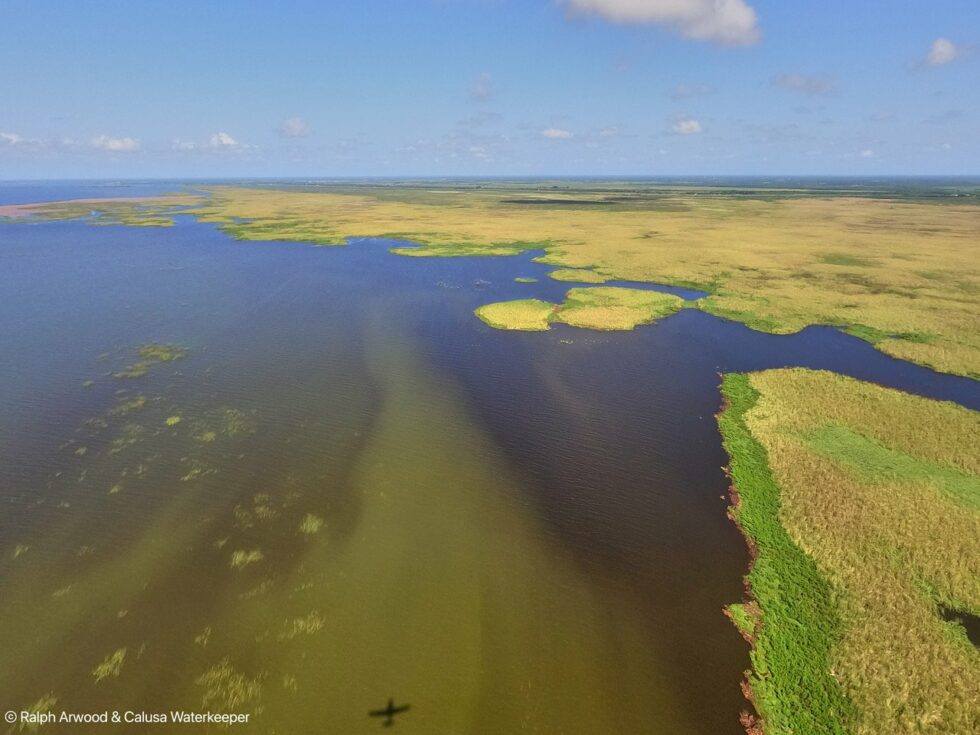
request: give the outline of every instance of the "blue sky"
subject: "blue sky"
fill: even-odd
[[[143,2],[0,0],[0,178],[481,175],[892,174],[980,174],[980,3],[968,0],[364,0],[360,2],[171,0]]]

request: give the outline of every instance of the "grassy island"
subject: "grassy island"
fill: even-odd
[[[731,513],[748,539],[756,560],[746,580],[751,599],[730,609],[729,615],[754,647],[747,685],[762,721],[748,724],[770,735],[789,733],[966,733],[980,730],[977,683],[980,679],[980,653],[949,613],[980,615],[980,454],[975,441],[980,432],[980,414],[952,404],[937,402],[821,371],[782,369],[747,375],[727,375],[722,386],[727,405],[718,420],[731,461],[734,504]]]
[[[504,302],[493,303],[482,306],[475,310],[475,314],[488,325],[497,329],[528,331],[547,331],[556,306],[552,303],[536,299],[523,299]]]
[[[677,296],[647,290],[613,287],[582,287],[569,290],[562,304],[558,305],[535,299],[518,300],[488,304],[475,310],[476,315],[489,325],[498,329],[541,331],[549,329],[549,324],[558,322],[581,328],[597,330],[630,330],[640,325],[650,323],[679,310],[685,302]]]

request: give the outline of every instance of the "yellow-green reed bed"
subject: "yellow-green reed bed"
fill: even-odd
[[[643,324],[651,323],[680,309],[685,302],[677,296],[647,290],[613,287],[582,287],[569,290],[562,305],[535,299],[527,299],[493,303],[476,308],[475,314],[490,326],[498,329],[532,331],[546,331],[552,323],[562,323],[581,328],[600,330],[629,330]]]

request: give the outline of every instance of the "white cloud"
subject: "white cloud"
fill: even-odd
[[[755,10],[743,0],[558,0],[573,13],[594,14],[614,23],[631,24],[653,24],[666,26],[676,30],[686,38],[736,46],[754,44],[760,36]]]
[[[948,39],[940,37],[935,40],[930,48],[925,60],[927,64],[934,66],[945,65],[959,58],[962,54],[961,50],[951,41]]]
[[[255,147],[240,142],[228,133],[222,130],[211,135],[205,143],[179,139],[174,139],[171,145],[173,151],[186,153],[191,152],[224,151],[230,152],[250,150]]]
[[[787,90],[811,96],[830,95],[836,92],[837,86],[834,80],[825,76],[808,76],[797,74],[780,74],[774,77],[772,81],[774,85]]]
[[[94,148],[110,152],[135,152],[141,149],[141,145],[139,141],[131,137],[113,137],[105,135],[99,135],[91,140],[91,144]]]
[[[15,133],[0,131],[0,143],[12,146],[16,146],[24,143],[25,139],[21,136]]]
[[[310,134],[310,127],[304,118],[300,117],[292,117],[283,121],[280,126],[280,132],[283,136],[293,138],[305,137]]]
[[[242,146],[238,141],[229,134],[222,131],[211,135],[206,147],[211,149],[222,150],[231,150],[238,149]]]
[[[493,77],[489,72],[482,72],[472,83],[470,89],[470,96],[474,99],[481,100],[486,99],[492,95],[494,90]]]
[[[670,128],[672,132],[679,135],[692,135],[701,133],[703,129],[701,123],[697,119],[691,118],[683,118],[675,121]]]
[[[859,155],[863,158],[872,158],[875,156],[875,152],[870,149],[865,149],[860,151]]]
[[[541,131],[541,135],[546,138],[556,140],[567,140],[573,138],[574,134],[567,130],[556,128],[549,128]]]

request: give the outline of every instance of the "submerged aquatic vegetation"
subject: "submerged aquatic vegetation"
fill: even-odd
[[[107,678],[119,676],[126,657],[127,648],[121,648],[106,656],[104,660],[93,669],[92,673],[97,683]]]
[[[259,680],[245,675],[233,668],[229,660],[226,658],[209,668],[206,672],[196,679],[195,683],[205,690],[200,701],[203,709],[219,712],[240,712],[243,708],[254,707],[261,696],[262,688]]]
[[[939,607],[980,613],[980,510],[980,456],[974,439],[980,432],[978,413],[825,372],[788,369],[725,377],[723,391],[729,404],[718,419],[729,455],[736,500],[732,512],[757,554],[747,580],[758,609],[731,607],[730,616],[754,643],[749,684],[766,732],[852,733],[973,732],[980,726],[974,682],[980,680],[980,657],[962,630],[942,618]]]
[[[158,364],[170,362],[184,358],[187,354],[187,349],[175,344],[155,343],[138,346],[136,350],[140,360],[119,371],[112,373],[113,377],[119,379],[132,379],[145,376],[152,367]]]
[[[313,535],[318,533],[324,525],[324,520],[318,516],[311,513],[307,513],[300,522],[299,529],[302,534],[307,535]]]
[[[234,569],[242,569],[251,564],[256,563],[264,559],[264,554],[259,548],[252,550],[237,550],[232,553],[230,561],[230,566]]]
[[[322,615],[316,609],[304,616],[285,621],[283,628],[278,637],[281,640],[291,640],[300,635],[311,635],[318,632],[323,628],[325,621]]]
[[[59,700],[53,693],[49,692],[41,697],[34,703],[25,709],[32,715],[41,715],[51,712]],[[28,718],[27,722],[20,722],[18,729],[20,731],[37,732],[42,726],[40,722],[32,722],[33,718]]]

